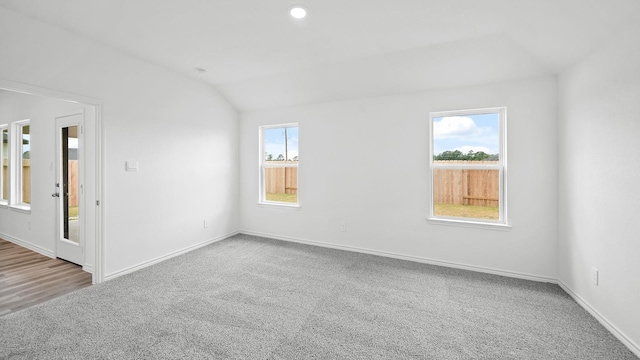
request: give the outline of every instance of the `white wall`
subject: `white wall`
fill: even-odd
[[[557,173],[556,82],[553,77],[533,80],[376,98],[241,113],[240,140],[240,177],[241,229],[249,233],[271,235],[297,240],[321,242],[334,246],[350,247],[520,274],[552,281],[556,279],[557,220]],[[429,190],[428,155],[428,115],[430,111],[458,110],[506,106],[508,113],[509,220],[513,227],[508,231],[501,231],[436,225],[427,222]],[[258,126],[288,122],[300,122],[299,211],[258,205]],[[339,225],[342,221],[347,224],[347,232],[340,232]]]
[[[634,344],[636,353],[640,354],[640,228],[638,209],[640,197],[640,69],[640,48],[637,43],[640,26],[636,24],[628,32],[615,39],[606,47],[560,76],[560,159],[559,263],[559,279],[562,284],[580,298]],[[595,286],[591,281],[591,267],[599,269],[599,285]]]
[[[103,105],[102,120],[104,143],[104,196],[102,200],[104,215],[105,276],[113,275],[149,261],[234,232],[238,227],[237,184],[238,180],[237,113],[213,88],[182,76],[100,45],[92,41],[0,8],[0,79],[101,99]],[[139,172],[124,172],[124,163],[128,160],[139,161]],[[51,185],[44,179],[35,179],[34,187]],[[203,219],[209,220],[210,228],[203,228]]]

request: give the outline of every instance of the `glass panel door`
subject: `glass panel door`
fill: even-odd
[[[78,142],[78,125],[62,127],[61,151],[62,157],[62,187],[61,192],[63,203],[63,238],[78,243],[79,241],[79,181]]]
[[[83,144],[83,137],[82,132],[84,120],[84,112],[57,117],[56,120],[57,135],[56,156],[57,169],[56,192],[52,195],[58,198],[57,215],[57,228],[56,257],[78,264],[84,265],[84,208],[83,173],[84,169]]]

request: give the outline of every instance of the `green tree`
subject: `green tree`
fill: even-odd
[[[463,154],[459,150],[455,150],[453,151],[447,150],[435,156],[434,155],[434,160],[463,160]]]
[[[471,150],[466,154],[465,154],[458,150],[450,151],[452,150],[448,150],[434,156],[434,160],[472,161],[482,161],[493,156],[498,156],[494,155],[488,154],[482,151],[475,152]]]
[[[472,155],[470,151],[470,154],[468,154],[473,156],[470,156],[470,160],[477,161],[481,161],[486,159],[492,156],[482,151],[480,151]]]

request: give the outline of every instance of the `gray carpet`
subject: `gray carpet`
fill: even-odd
[[[0,317],[0,359],[383,359],[637,359],[630,351],[556,285],[533,282],[248,236],[240,235],[102,284],[83,289],[35,307]]]

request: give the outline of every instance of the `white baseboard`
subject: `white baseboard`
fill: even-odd
[[[83,265],[82,268],[83,271],[93,274],[93,266],[89,265]]]
[[[557,283],[557,279],[553,278],[516,272],[463,264],[454,262],[444,261],[389,252],[350,246],[341,245],[318,241],[295,238],[244,230],[242,230],[238,233],[298,243],[335,249],[368,254],[422,263],[446,267],[479,272],[503,276],[508,277],[555,284]]]
[[[214,238],[205,241],[182,249],[136,265],[127,268],[110,274],[108,274],[104,277],[104,281],[111,280],[118,277],[141,269],[169,259],[186,253],[208,245],[228,238],[235,235],[239,233],[238,231],[230,233]]]
[[[560,280],[558,280],[558,285],[578,303],[582,307],[590,313],[597,320],[611,333],[626,346],[637,356],[640,358],[640,346],[630,339],[604,316],[594,308],[586,301]]]
[[[55,253],[52,251],[30,243],[2,233],[0,233],[0,238],[8,241],[33,251],[41,254],[50,258],[56,258]]]

